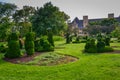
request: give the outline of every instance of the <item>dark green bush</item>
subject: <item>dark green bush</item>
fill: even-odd
[[[33,55],[35,50],[33,49],[35,49],[34,45],[35,47],[34,42],[34,33],[32,32],[30,32],[26,34],[25,47],[25,48],[27,55]]]
[[[48,38],[47,38],[49,42],[53,47],[54,45],[53,34],[51,30],[49,30],[48,33]]]
[[[8,49],[5,55],[5,57],[10,58],[16,58],[21,56],[20,48],[18,34],[17,33],[13,33],[9,36],[8,43]]]
[[[46,36],[42,36],[44,37],[41,37],[41,39],[37,41],[36,41],[35,45],[36,43],[36,48],[35,46],[36,51],[53,51],[54,50],[54,46],[51,45],[48,40]]]
[[[106,46],[110,46],[110,39],[111,38],[107,37],[105,39],[105,44]]]
[[[43,49],[45,51],[53,51],[54,49],[52,45],[46,40],[44,40]]]
[[[35,35],[35,33],[34,32],[30,32],[26,34],[26,40],[29,41],[34,41]]]
[[[67,32],[66,37],[66,42],[67,44],[70,43],[71,39],[70,41],[70,33]]]
[[[6,53],[7,51],[7,45],[6,47],[3,43],[1,46],[0,44],[0,53]]]
[[[16,41],[13,40],[9,41],[8,45],[8,49],[6,55],[5,53],[5,57],[10,58],[16,58],[21,56],[20,47],[19,45],[19,41]]]
[[[97,43],[97,52],[104,52],[105,44],[105,42],[101,40],[100,39]]]
[[[85,46],[85,52],[92,53],[96,53],[97,52],[97,48],[95,44],[95,39],[92,39],[88,40]]]
[[[19,40],[19,36],[18,35],[20,34],[16,33],[11,33],[10,37],[9,35],[8,41],[11,40]]]

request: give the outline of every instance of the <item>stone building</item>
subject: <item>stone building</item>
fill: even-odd
[[[76,28],[78,28],[78,31],[79,35],[83,36],[88,35],[84,32],[83,31],[83,30],[89,23],[90,22],[100,21],[104,19],[107,19],[105,18],[100,18],[92,19],[88,19],[88,18],[87,14],[86,16],[83,16],[83,20],[79,20],[77,17],[70,23],[69,24],[69,28],[72,30]],[[108,18],[115,18],[119,23],[120,21],[120,16],[118,17],[114,17],[114,13],[110,13],[109,15],[108,13]]]

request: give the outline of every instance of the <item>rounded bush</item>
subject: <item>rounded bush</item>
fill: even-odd
[[[85,52],[92,53],[96,53],[97,52],[97,48],[95,44],[95,40],[93,39],[89,39],[91,40],[88,40],[85,46]]]
[[[5,57],[10,58],[17,58],[21,56],[20,48],[19,41],[16,41],[12,40],[10,41],[9,41],[8,45],[8,49],[6,55],[5,53]]]
[[[54,50],[54,46],[51,45],[48,40],[46,36],[42,36],[44,37],[41,37],[40,42],[36,42],[36,45],[38,46],[35,47],[36,51],[53,51]]]

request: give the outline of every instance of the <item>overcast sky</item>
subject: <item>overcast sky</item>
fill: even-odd
[[[53,4],[54,5],[59,7],[61,11],[63,11],[68,14],[71,18],[72,21],[75,17],[79,17],[77,18],[82,19],[84,15],[88,15],[90,19],[91,18],[101,18],[105,17],[104,18],[108,17],[108,13],[114,13],[114,14],[116,17],[120,15],[120,0],[0,0],[0,2],[3,1],[1,2],[6,2],[15,3],[18,7],[22,7],[24,5],[28,5],[36,7],[36,6],[40,7],[47,2],[51,1]]]

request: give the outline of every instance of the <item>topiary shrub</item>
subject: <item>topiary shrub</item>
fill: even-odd
[[[20,48],[18,34],[14,33],[13,33],[9,36],[8,43],[8,49],[6,55],[5,53],[5,57],[10,58],[16,58],[21,56]]]
[[[70,43],[70,33],[67,32],[66,37],[66,42],[67,44]]]
[[[92,39],[88,40],[85,46],[85,52],[92,53],[96,53],[97,52],[97,48],[95,44],[95,39]]]
[[[105,42],[101,39],[100,38],[97,42],[97,52],[104,52],[105,44]]]
[[[106,37],[105,40],[105,44],[106,46],[110,46],[110,37]]]
[[[54,45],[53,34],[51,30],[49,30],[47,36],[48,34],[48,38],[47,38],[49,42],[53,47]]]
[[[46,51],[53,51],[54,49],[52,45],[46,40],[44,40],[43,46],[43,50]]]
[[[46,36],[44,36],[39,39],[41,40],[36,41],[36,48],[35,46],[36,50],[37,51],[54,51],[54,46],[51,45],[48,40]]]
[[[27,55],[33,55],[35,50],[34,49],[34,40],[35,34],[32,32],[30,32],[26,34],[25,44],[25,48]]]

